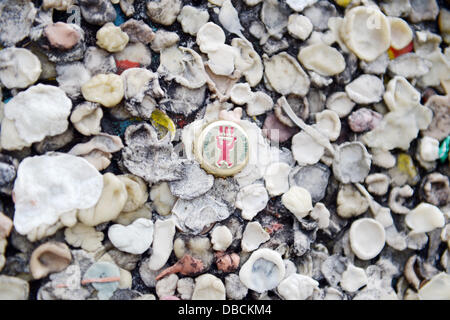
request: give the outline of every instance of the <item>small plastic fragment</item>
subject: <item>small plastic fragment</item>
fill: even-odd
[[[158,130],[164,132],[170,132],[171,138],[172,141],[175,137],[176,129],[174,122],[163,112],[159,110],[155,110],[152,112],[151,119],[152,125]]]
[[[439,148],[439,158],[442,164],[443,163],[444,163],[449,156],[450,148],[450,136],[449,136],[443,140]]]
[[[335,0],[336,3],[340,6],[345,7],[349,5],[352,1],[353,0]]]
[[[391,46],[388,50],[388,55],[390,60],[392,60],[400,56],[408,53],[413,51],[414,47],[414,44],[412,40],[407,46],[399,50],[397,50],[392,47]]]
[[[127,60],[115,60],[117,68],[117,72],[116,72],[119,76],[124,71],[131,68],[138,68],[140,67],[140,63]]]
[[[114,8],[116,12],[116,17],[114,21],[114,25],[117,26],[118,26],[122,25],[125,21],[126,20],[125,16],[122,11],[119,5],[118,4],[114,4]]]

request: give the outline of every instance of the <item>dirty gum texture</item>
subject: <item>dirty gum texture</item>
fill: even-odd
[[[449,184],[450,102],[450,13],[447,1],[425,0],[372,1],[364,0],[158,0],[4,0],[0,2],[0,299],[77,300],[95,299],[180,300],[202,299],[235,300],[321,300],[450,299],[450,188]],[[219,119],[207,153],[202,153],[201,132]],[[246,162],[234,172],[236,158]]]

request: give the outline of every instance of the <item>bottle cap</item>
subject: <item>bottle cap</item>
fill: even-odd
[[[217,121],[210,124],[204,128],[196,142],[195,147],[195,154],[202,167],[208,172],[217,176],[231,176],[241,171],[247,164],[249,156],[249,140],[245,131],[237,123],[230,121]]]

